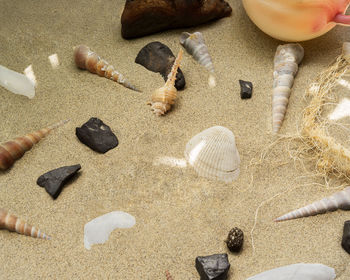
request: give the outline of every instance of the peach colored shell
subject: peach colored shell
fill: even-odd
[[[295,42],[307,40],[315,38],[324,34],[333,28],[337,24],[350,24],[350,16],[344,14],[350,3],[350,0],[243,0],[243,4],[246,11],[251,20],[263,31],[269,35],[279,40]]]

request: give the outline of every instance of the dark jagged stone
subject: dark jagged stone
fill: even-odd
[[[61,167],[50,171],[40,176],[37,180],[37,184],[42,187],[44,187],[47,192],[51,195],[53,199],[57,198],[61,192],[65,184],[81,169],[81,164],[76,164],[78,165],[67,166]]]
[[[80,127],[76,127],[76,135],[81,142],[89,147],[93,150],[100,153],[105,153],[111,149],[115,148],[118,144],[118,140],[114,133],[111,130],[109,126],[103,123],[103,121],[97,118],[89,118],[91,119]]]
[[[247,81],[239,80],[240,85],[241,89],[240,96],[241,94],[241,99],[250,99],[252,97],[253,85],[251,82]]]
[[[123,12],[121,18],[121,34],[126,39],[134,38],[143,36],[169,29],[188,27],[194,26],[230,15],[232,10],[228,3],[223,0],[148,0],[146,5],[144,0],[126,0]]]
[[[196,268],[200,276],[200,280],[226,280],[230,265],[228,261],[228,255],[226,254],[215,254],[213,255],[201,257],[200,256],[196,258]]]
[[[229,233],[226,241],[228,249],[232,252],[239,252],[241,249],[243,245],[244,237],[243,231],[240,229],[236,227],[235,227],[231,229]]]
[[[342,242],[341,244],[343,248],[346,252],[350,254],[350,220],[349,220],[344,223],[343,233]]]
[[[148,44],[141,49],[136,57],[135,62],[143,66],[147,69],[153,72],[160,73],[166,82],[175,60],[175,57],[170,48],[160,42],[156,41]],[[177,72],[175,84],[175,89],[180,90],[185,87],[185,79],[180,67]]]

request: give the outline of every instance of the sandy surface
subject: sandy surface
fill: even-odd
[[[38,83],[35,98],[31,100],[0,88],[0,143],[67,118],[72,120],[51,134],[29,152],[8,171],[0,175],[0,205],[40,228],[52,237],[52,241],[44,241],[4,231],[0,231],[0,279],[165,279],[164,272],[167,268],[176,279],[199,279],[194,264],[196,256],[228,252],[224,239],[231,228],[238,225],[245,233],[244,249],[240,254],[228,253],[231,264],[230,279],[240,280],[274,267],[300,262],[322,263],[334,267],[341,280],[349,279],[350,271],[346,271],[350,258],[340,245],[344,221],[350,218],[349,212],[339,211],[324,215],[277,224],[272,221],[277,216],[335,192],[326,188],[323,178],[314,177],[311,166],[306,165],[306,171],[289,157],[287,143],[275,145],[260,164],[252,165],[276,138],[271,132],[271,94],[274,51],[280,42],[266,36],[251,23],[238,1],[229,1],[233,9],[232,17],[185,31],[201,31],[204,35],[216,68],[218,84],[213,90],[207,87],[207,73],[186,54],[181,66],[187,81],[186,89],[178,93],[178,98],[172,111],[164,117],[156,117],[146,104],[153,90],[163,85],[162,77],[133,62],[138,52],[146,43],[158,40],[166,44],[176,53],[180,47],[178,40],[181,30],[169,31],[130,41],[122,39],[120,33],[120,18],[124,1],[18,1],[1,0],[0,5],[0,64],[19,72],[31,64]],[[234,132],[241,157],[241,174],[237,181],[227,184],[199,177],[192,168],[182,168],[163,165],[154,166],[153,161],[160,156],[183,158],[185,145],[191,137],[203,130],[214,125],[223,125]],[[297,134],[302,111],[307,104],[303,97],[306,87],[339,53],[343,41],[350,37],[350,29],[339,27],[321,38],[304,43],[305,57],[296,80],[281,134]],[[139,93],[127,89],[113,82],[76,68],[72,58],[72,47],[84,43],[111,63],[143,92]],[[130,229],[115,230],[105,244],[93,246],[89,252],[83,246],[83,231],[85,223],[98,216],[117,209],[127,212],[136,217],[136,225]],[[94,152],[79,142],[75,135],[75,127],[80,126],[92,116],[100,118],[113,129],[120,142],[118,147],[103,155]],[[55,201],[35,183],[41,174],[58,167],[78,163],[82,165],[81,175],[68,185]],[[238,79],[253,81],[254,91],[252,100],[240,100]],[[259,211],[254,232],[254,253],[250,232],[253,227],[256,208],[265,201]],[[61,64],[54,70],[47,58],[56,53]],[[329,187],[336,187],[341,183],[331,180]]]

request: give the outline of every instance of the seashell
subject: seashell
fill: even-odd
[[[235,135],[228,129],[221,126],[214,126],[203,131],[193,137],[187,144],[185,150],[185,157],[189,164],[193,166],[198,175],[211,179],[216,179],[227,183],[231,182],[237,178],[239,174],[240,158],[235,142]]]
[[[350,0],[314,0],[310,1],[290,0],[243,0],[243,4],[246,11],[251,20],[264,32],[273,37],[280,40],[294,42],[307,40],[315,38],[324,34],[336,26],[336,24],[350,24],[350,16],[344,14],[350,2]]]
[[[272,111],[273,131],[277,133],[282,124],[286,111],[292,86],[293,86],[294,78],[296,76],[298,69],[298,65],[303,58],[304,54],[304,50],[300,44],[286,44],[278,46],[274,59],[274,74],[273,90]]]
[[[289,220],[294,219],[322,214],[329,211],[334,211],[338,209],[346,210],[350,210],[350,186],[341,191],[336,193],[330,196],[301,208],[288,213],[280,217],[275,220],[277,222]]]
[[[266,271],[257,275],[251,277],[246,280],[334,280],[336,276],[334,269],[325,265],[321,264],[313,264],[297,263],[299,264],[294,264],[281,267]]]
[[[140,50],[134,62],[143,66],[147,69],[153,72],[160,73],[166,82],[166,81],[174,63],[175,57],[170,48],[160,42],[157,41],[149,43]],[[177,74],[176,73],[175,87],[178,91],[185,87],[185,79],[183,73],[179,67]]]
[[[46,239],[50,241],[51,237],[42,232],[41,231],[41,230],[34,227],[28,224],[14,215],[8,213],[5,209],[1,208],[0,209],[0,229],[6,229],[10,231],[16,231],[17,233],[32,237]]]
[[[78,68],[86,70],[90,72],[114,81],[122,85],[127,88],[140,92],[138,89],[127,81],[122,74],[118,72],[115,68],[106,61],[100,58],[96,53],[91,51],[90,48],[84,45],[79,45],[81,46],[76,47],[74,51],[74,59],[76,64]]]
[[[15,94],[18,94],[26,96],[31,99],[32,98],[34,98],[35,94],[35,86],[33,82],[26,76],[22,74],[9,69],[1,65],[0,66],[0,85],[7,89]]]
[[[198,32],[191,34],[187,32],[183,32],[180,37],[180,43],[186,50],[196,61],[207,69],[211,74],[209,78],[209,85],[211,86],[215,86],[215,85],[214,68],[211,57],[210,58],[209,52],[204,40],[202,33]]]
[[[171,275],[167,269],[165,273],[166,275],[166,280],[174,280],[172,276]]]
[[[174,63],[171,71],[168,76],[168,78],[164,86],[158,89],[153,93],[151,99],[153,100],[147,104],[151,106],[152,111],[158,116],[163,115],[168,111],[175,102],[177,95],[177,91],[174,85],[176,77],[177,70],[180,65],[181,59],[184,51],[180,50],[176,59]]]
[[[121,33],[123,38],[127,39],[139,37],[165,30],[170,29],[194,26],[230,15],[232,10],[228,3],[223,0],[209,0],[211,1],[193,0],[190,1],[186,0],[167,1],[161,0],[147,0],[146,4],[144,0],[126,0],[123,12],[121,18]]]
[[[48,135],[52,130],[68,122],[70,120],[66,120],[58,123],[26,135],[22,137],[19,137],[11,141],[0,144],[0,170],[5,170],[9,168],[13,165],[15,161],[22,157],[24,153],[32,148],[34,144],[38,143],[41,139]]]

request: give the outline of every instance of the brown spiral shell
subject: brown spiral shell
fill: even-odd
[[[28,224],[14,215],[8,213],[5,209],[1,208],[0,209],[0,229],[6,229],[10,231],[14,231],[20,234],[37,238],[48,239],[46,240],[52,239],[47,235],[40,230]]]
[[[78,68],[86,70],[90,72],[114,81],[122,85],[127,88],[131,89],[135,91],[139,91],[138,89],[127,81],[122,74],[118,72],[115,68],[106,61],[100,58],[96,53],[91,51],[90,48],[84,45],[79,45],[81,46],[76,47],[74,51],[74,59],[76,64]]]
[[[62,125],[69,120],[66,120],[53,125],[28,134],[22,137],[19,137],[13,140],[0,144],[0,169],[5,170],[9,168],[14,164],[16,160],[20,159],[24,154],[26,152],[32,148],[34,144],[38,143],[39,141],[50,133],[52,129],[54,129]]]
[[[177,71],[180,65],[180,62],[182,58],[183,52],[180,48],[180,50],[177,57],[174,63],[171,71],[168,76],[168,78],[164,86],[154,91],[151,98],[151,102],[147,103],[151,106],[152,111],[158,116],[163,115],[168,111],[169,111],[171,107],[175,102],[177,95],[177,91],[174,85],[175,83]]]

